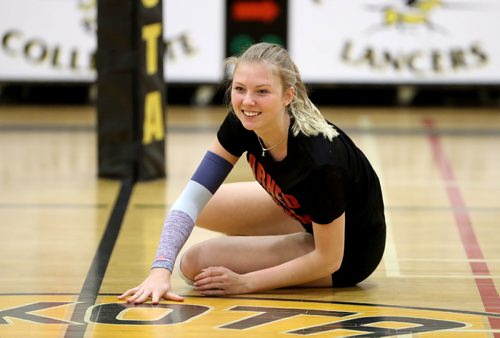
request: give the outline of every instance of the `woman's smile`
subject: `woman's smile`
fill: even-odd
[[[252,111],[242,110],[242,112],[246,117],[250,117],[250,118],[258,116],[262,113],[258,111]]]

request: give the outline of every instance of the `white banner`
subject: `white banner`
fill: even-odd
[[[95,35],[95,5],[81,1],[53,0],[3,0],[0,4],[0,34],[2,41],[0,53],[0,81],[92,81],[95,77],[93,69],[96,42]]]
[[[500,83],[500,45],[498,35],[500,31],[500,0],[421,0],[413,1],[391,0],[356,0],[342,1],[326,0],[320,1],[290,0],[289,48],[306,82],[319,83],[494,83]]]
[[[0,5],[0,37],[2,41],[0,52],[0,81],[65,81],[88,82],[95,80],[96,21],[96,0],[1,0]],[[219,82],[222,77],[222,64],[224,56],[224,0],[212,0],[208,1],[198,0],[164,0],[164,36],[169,50],[165,57],[165,75],[168,82]]]
[[[165,59],[166,81],[175,82],[202,83],[216,83],[222,80],[223,69],[223,62],[225,50],[225,0],[164,0],[164,14],[165,34],[168,52]]]

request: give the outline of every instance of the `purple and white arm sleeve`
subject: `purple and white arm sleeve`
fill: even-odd
[[[223,182],[232,169],[233,165],[223,158],[213,152],[207,151],[199,166],[179,197],[174,203],[167,216],[164,223],[155,260],[153,261],[152,268],[164,268],[172,271],[178,254],[187,240],[192,231],[196,220],[200,212]]]

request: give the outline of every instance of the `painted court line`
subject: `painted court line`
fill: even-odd
[[[463,259],[455,258],[413,258],[407,257],[409,258],[399,258],[399,261],[421,262],[459,262],[457,263],[464,262],[477,262],[496,263],[500,263],[500,259],[475,259],[461,258]]]
[[[479,260],[484,260],[484,256],[477,238],[468,212],[458,184],[445,185],[445,187],[450,205],[454,208],[458,208],[462,210],[461,212],[453,211],[453,213],[462,244],[468,259]],[[478,261],[470,261],[469,263],[473,276],[482,278],[476,278],[476,285],[481,297],[484,307],[487,312],[500,313],[500,298],[486,262]],[[447,181],[456,182],[452,167],[442,145],[441,139],[438,134],[433,132],[435,127],[433,119],[424,119],[422,122],[424,127],[429,131],[428,136],[434,159],[443,181]],[[500,318],[489,318],[490,325],[493,330],[500,329]],[[497,333],[493,333],[495,337],[500,337]]]
[[[83,319],[89,306],[94,305],[99,294],[99,291],[121,227],[123,219],[127,209],[128,203],[132,193],[134,182],[130,179],[124,179],[121,184],[121,188],[109,219],[95,255],[92,261],[78,298],[78,302],[71,317],[71,321],[79,323],[85,322]],[[64,338],[84,338],[88,324],[79,325],[68,325]]]
[[[448,274],[444,275],[440,274],[432,274],[428,273],[430,274],[418,274],[420,275],[412,274],[403,274],[397,277],[400,278],[410,278],[426,279],[424,278],[431,279],[437,279],[435,278],[442,279],[474,279],[476,280],[485,279],[500,278],[500,275],[487,275],[483,276],[479,275],[457,275],[459,274],[452,275]]]

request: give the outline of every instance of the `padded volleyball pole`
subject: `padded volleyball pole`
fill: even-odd
[[[163,41],[163,9],[161,0],[98,0],[97,77],[98,99],[97,97],[98,171],[99,177],[122,179],[147,180],[165,177],[165,114],[166,102],[163,59],[165,45]]]

